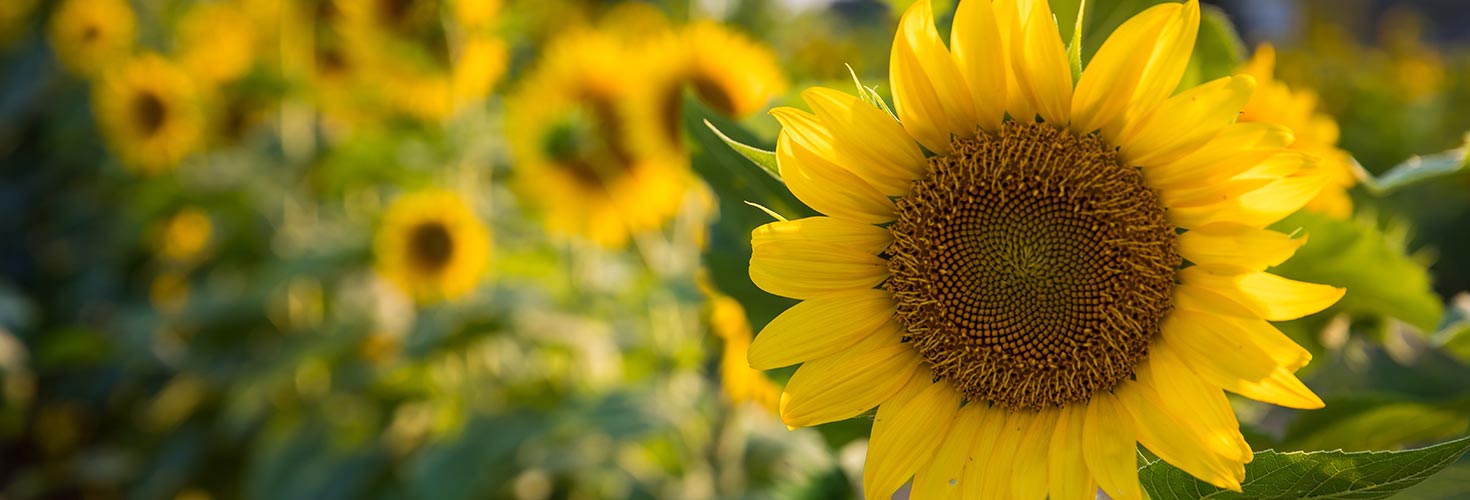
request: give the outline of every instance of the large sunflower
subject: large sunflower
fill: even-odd
[[[657,142],[632,140],[653,134],[636,128],[660,126],[656,122],[632,119],[639,115],[630,107],[650,101],[637,93],[653,91],[640,67],[648,62],[637,59],[624,41],[603,32],[581,31],[565,35],[551,46],[535,72],[527,77],[507,105],[507,132],[515,161],[517,189],[528,202],[542,209],[548,231],[561,235],[580,235],[609,248],[625,246],[630,234],[658,229],[677,212],[693,180],[687,168],[687,159],[679,151],[651,146]]]
[[[203,114],[194,82],[179,66],[156,54],[144,54],[109,69],[93,87],[93,103],[98,122],[111,147],[128,167],[143,173],[158,173],[173,168],[183,159],[199,149],[202,143]]]
[[[877,407],[863,484],[868,498],[885,498],[914,476],[913,497],[1092,499],[1097,486],[1119,500],[1141,497],[1135,465],[1135,443],[1210,484],[1238,491],[1251,454],[1223,390],[1291,408],[1319,408],[1323,403],[1292,374],[1311,357],[1269,323],[1318,312],[1340,298],[1344,290],[1283,279],[1264,270],[1287,259],[1305,240],[1263,229],[1311,200],[1326,182],[1305,155],[1285,149],[1292,136],[1283,126],[1236,122],[1255,85],[1250,76],[1227,77],[1175,93],[1197,37],[1198,2],[1156,5],[1128,20],[1105,42],[1075,84],[1047,2],[962,0],[946,47],[934,25],[931,3],[921,0],[906,11],[892,45],[890,78],[898,119],[858,97],[818,87],[802,94],[814,113],[784,107],[772,112],[783,125],[777,144],[778,167],[793,194],[827,216],[769,223],[753,232],[752,281],[770,293],[804,300],[769,323],[749,347],[750,366],[767,369],[804,362],[785,387],[780,410],[788,426],[807,426],[852,417]]]
[[[50,26],[50,41],[57,58],[68,71],[81,76],[94,76],[107,66],[129,55],[134,42],[135,30],[134,13],[125,0],[65,0],[51,13]]]
[[[1313,155],[1317,160],[1321,173],[1329,180],[1323,190],[1305,206],[1309,209],[1341,219],[1351,216],[1352,202],[1347,190],[1355,184],[1351,155],[1337,147],[1339,127],[1330,115],[1317,112],[1317,95],[1309,90],[1292,90],[1283,82],[1274,79],[1275,51],[1271,45],[1265,44],[1258,47],[1251,59],[1244,66],[1241,71],[1257,79],[1257,89],[1241,113],[1239,121],[1267,123],[1286,126],[1294,132],[1295,140],[1289,148]]]
[[[487,265],[490,242],[489,232],[464,199],[449,191],[429,190],[406,195],[396,200],[389,207],[376,237],[375,247],[377,267],[380,273],[420,302],[452,300],[468,295],[479,284]]]

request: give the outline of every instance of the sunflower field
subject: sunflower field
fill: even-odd
[[[1290,0],[0,0],[0,499],[993,499],[1470,499],[1470,4],[1452,1]]]

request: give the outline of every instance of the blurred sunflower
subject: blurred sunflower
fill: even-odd
[[[95,76],[106,66],[126,58],[132,50],[135,33],[135,20],[133,12],[125,0],[64,0],[52,13],[50,23],[50,41],[58,59],[68,71],[81,76]]]
[[[645,74],[631,67],[641,63],[621,41],[604,33],[586,31],[567,34],[550,47],[540,65],[507,103],[507,133],[515,163],[517,188],[526,200],[544,210],[547,230],[558,235],[580,235],[609,248],[625,246],[629,234],[661,227],[677,210],[692,181],[685,158],[677,152],[653,148],[630,138],[654,132],[634,128],[655,127],[659,124],[630,121],[632,103],[648,102],[635,93],[651,91],[641,78]]]
[[[197,260],[206,250],[213,235],[213,226],[207,213],[197,208],[191,207],[181,210],[168,219],[159,232],[155,245],[157,253],[168,260],[179,262],[189,262]]]
[[[1238,492],[1251,454],[1223,390],[1293,408],[1319,408],[1323,403],[1293,375],[1311,356],[1269,323],[1316,313],[1340,299],[1344,290],[1285,279],[1263,271],[1291,256],[1304,241],[1263,228],[1308,203],[1327,181],[1305,154],[1285,149],[1291,133],[1281,126],[1235,121],[1255,86],[1251,76],[1227,77],[1175,93],[1194,46],[1200,15],[1198,2],[1157,4],[1126,21],[1104,42],[1074,85],[1058,28],[1046,2],[964,0],[957,7],[948,48],[936,29],[930,2],[921,0],[905,12],[892,45],[890,78],[898,119],[863,98],[820,87],[802,93],[815,114],[784,107],[772,112],[783,125],[776,144],[779,169],[794,195],[827,216],[771,223],[754,231],[750,278],[768,293],[804,300],[770,322],[752,343],[747,357],[754,369],[769,369],[804,362],[786,385],[779,410],[788,426],[808,426],[852,417],[878,406],[862,481],[867,498],[886,498],[913,476],[912,497],[1093,499],[1097,485],[1117,500],[1142,498],[1135,463],[1136,443],[1207,483]]]
[[[107,71],[93,87],[93,104],[99,125],[113,150],[126,165],[138,172],[155,174],[172,168],[200,147],[204,121],[194,84],[180,67],[158,55],[149,53],[137,56]]]
[[[725,396],[733,404],[752,402],[773,414],[777,414],[781,390],[760,371],[751,368],[745,357],[753,335],[745,310],[738,301],[720,293],[702,279],[699,283],[708,300],[708,316],[711,330],[724,342],[720,360],[720,377]]]
[[[1287,127],[1294,133],[1295,138],[1289,148],[1310,154],[1316,158],[1320,173],[1326,177],[1326,184],[1320,193],[1304,207],[1339,219],[1350,217],[1353,203],[1347,191],[1356,183],[1350,154],[1336,146],[1340,134],[1337,124],[1330,115],[1317,112],[1317,95],[1309,90],[1292,91],[1284,82],[1273,79],[1275,63],[1275,50],[1271,45],[1265,44],[1258,47],[1251,59],[1240,70],[1256,79],[1257,89],[1241,113],[1240,121],[1280,125]]]
[[[0,4],[0,49],[6,48],[12,43],[27,29],[31,15],[34,11],[38,0],[10,0]]]
[[[233,0],[194,4],[180,21],[177,27],[176,40],[181,65],[199,82],[218,83],[230,82],[244,75],[251,68],[256,44],[253,23],[248,22],[248,13]]]
[[[747,116],[762,108],[773,97],[785,91],[786,83],[771,49],[715,22],[706,20],[696,22],[684,28],[681,38],[682,45],[687,47],[688,80],[702,101],[726,116],[734,118]]]
[[[488,230],[464,199],[448,191],[430,190],[405,195],[396,200],[388,207],[375,241],[376,266],[379,272],[421,303],[458,299],[473,291],[484,274],[489,256],[490,236]]]

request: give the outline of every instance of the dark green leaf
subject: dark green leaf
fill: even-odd
[[[1288,429],[1280,447],[1290,449],[1339,449],[1354,450],[1393,449],[1416,443],[1434,442],[1464,433],[1470,417],[1470,400],[1422,401],[1398,394],[1379,394],[1375,395],[1356,395],[1334,398],[1325,398],[1326,406],[1322,409],[1301,413]]]
[[[735,141],[722,132],[706,118],[703,123],[726,144],[733,150],[751,162],[760,167],[768,174],[777,180],[781,179],[776,157],[774,152],[760,149]]]
[[[1140,482],[1153,500],[1238,499],[1350,499],[1363,500],[1383,498],[1419,483],[1457,460],[1470,449],[1470,438],[1463,438],[1422,449],[1394,452],[1349,452],[1333,451],[1279,453],[1271,450],[1256,453],[1253,461],[1246,465],[1246,479],[1242,484],[1242,494],[1217,488],[1194,478],[1187,473],[1162,461],[1153,462],[1140,469]]]
[[[1427,332],[1432,332],[1439,323],[1443,305],[1430,287],[1428,270],[1406,251],[1403,237],[1391,234],[1370,221],[1356,220],[1337,220],[1323,215],[1302,211],[1278,223],[1274,227],[1282,232],[1304,231],[1310,240],[1289,260],[1272,270],[1276,273],[1296,280],[1334,285],[1347,288],[1346,296],[1332,309],[1352,314],[1396,318]]]

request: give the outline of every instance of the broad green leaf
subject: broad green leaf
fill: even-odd
[[[1382,195],[1421,182],[1470,170],[1470,145],[1448,151],[1430,155],[1412,157],[1381,175],[1376,177],[1366,172],[1361,166],[1357,166],[1361,184],[1372,193]],[[1467,135],[1467,145],[1470,143],[1470,135]]]
[[[1280,446],[1289,449],[1333,449],[1362,450],[1399,448],[1409,444],[1431,442],[1448,438],[1464,433],[1470,414],[1470,400],[1438,401],[1424,401],[1397,394],[1380,394],[1376,395],[1357,395],[1335,398],[1325,398],[1326,406],[1322,409],[1301,413],[1288,429]]]
[[[1405,237],[1384,230],[1369,220],[1339,220],[1304,210],[1276,224],[1274,229],[1289,233],[1300,230],[1310,239],[1293,257],[1271,271],[1289,278],[1347,288],[1345,297],[1330,310],[1359,315],[1396,318],[1426,332],[1433,332],[1439,323],[1443,305],[1431,288],[1428,270],[1405,250]]]
[[[1254,460],[1246,466],[1246,479],[1242,483],[1242,494],[1220,489],[1196,479],[1185,472],[1162,461],[1155,461],[1140,469],[1140,482],[1153,500],[1237,499],[1344,499],[1367,500],[1387,497],[1424,480],[1457,460],[1470,449],[1470,437],[1420,449],[1404,451],[1354,452],[1330,451],[1282,453],[1270,450],[1255,453]]]
[[[1201,21],[1195,47],[1180,88],[1189,88],[1202,83],[1234,74],[1243,62],[1245,55],[1245,46],[1227,15],[1217,7],[1210,5],[1201,5]]]
[[[1394,497],[1395,500],[1459,500],[1464,498],[1466,494],[1466,485],[1470,483],[1470,464],[1456,464],[1432,476],[1417,485],[1407,488]]]
[[[737,141],[729,137],[707,119],[703,123],[731,149],[759,167],[775,179],[782,180],[777,163],[775,152],[760,149]]]

